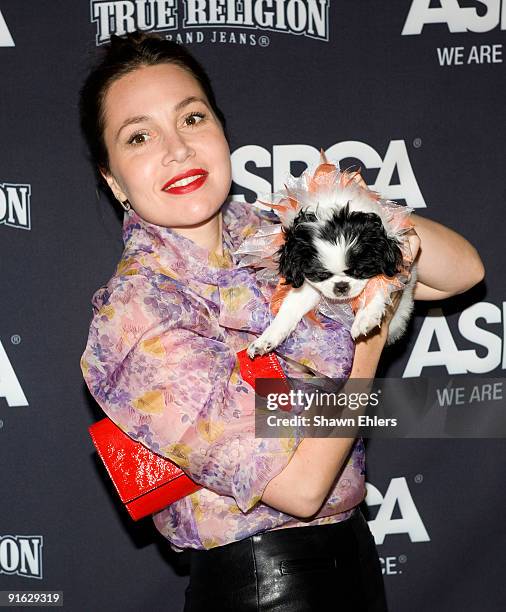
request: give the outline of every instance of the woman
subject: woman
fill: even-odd
[[[86,384],[107,415],[135,439],[176,463],[203,488],[153,515],[154,523],[175,551],[191,548],[191,572],[184,610],[324,610],[334,601],[336,608],[353,611],[387,609],[379,561],[371,532],[358,507],[364,496],[364,448],[362,439],[258,438],[254,436],[254,393],[241,377],[235,357],[269,322],[268,287],[260,287],[249,269],[238,269],[233,251],[262,224],[273,222],[271,215],[243,203],[224,203],[231,184],[231,161],[222,118],[205,71],[182,47],[154,36],[135,33],[123,38],[113,37],[99,65],[89,75],[81,93],[81,121],[97,170],[125,210],[123,229],[125,248],[112,279],[93,296],[94,315],[81,365]],[[306,369],[331,377],[374,377],[397,299],[377,332],[354,343],[343,324],[320,315],[321,327],[304,320],[278,350],[279,360],[288,376]],[[465,291],[483,278],[483,266],[474,248],[461,236],[437,223],[412,215],[416,231],[409,239],[414,255],[418,254],[418,278],[414,299],[440,299]]]

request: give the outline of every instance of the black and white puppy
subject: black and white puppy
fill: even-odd
[[[304,315],[317,307],[323,294],[328,300],[348,301],[361,293],[370,279],[381,274],[391,277],[396,274],[403,260],[398,229],[389,227],[387,211],[375,200],[366,196],[364,188],[352,186],[336,194],[325,202],[303,207],[283,230],[285,241],[277,253],[279,273],[291,287],[272,322],[260,336],[249,345],[247,352],[251,358],[272,351],[289,336]],[[357,311],[350,332],[353,339],[366,334],[380,324],[389,300],[384,290],[378,289],[366,300],[366,305]],[[413,309],[413,291],[416,280],[416,266],[412,265],[410,278],[402,291],[400,302],[389,325],[389,331],[386,343],[391,344],[401,337],[405,331]]]

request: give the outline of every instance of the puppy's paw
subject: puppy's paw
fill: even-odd
[[[247,351],[248,356],[252,359],[257,355],[263,355],[271,351],[274,347],[269,341],[263,340],[259,338],[248,346]]]
[[[247,351],[248,356],[252,359],[257,355],[263,355],[271,351],[279,346],[285,337],[284,334],[276,333],[271,329],[267,329],[253,342],[248,346]]]
[[[377,310],[373,311],[367,308],[358,311],[355,317],[351,330],[351,335],[354,340],[362,335],[366,335],[376,327],[381,325],[382,316],[383,316],[381,312]]]

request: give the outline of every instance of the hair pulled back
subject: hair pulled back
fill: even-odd
[[[80,124],[96,169],[110,174],[109,159],[104,137],[105,123],[105,97],[113,82],[140,67],[157,65],[166,63],[176,65],[190,73],[198,82],[207,98],[213,111],[225,130],[225,119],[216,102],[209,78],[203,67],[182,45],[162,38],[157,35],[136,31],[121,37],[113,34],[109,43],[102,47],[103,55],[88,75],[80,92],[79,104]]]

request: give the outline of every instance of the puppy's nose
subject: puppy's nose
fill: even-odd
[[[345,281],[340,281],[342,282],[335,282],[333,290],[336,295],[342,295],[348,291],[349,289],[349,283]]]

